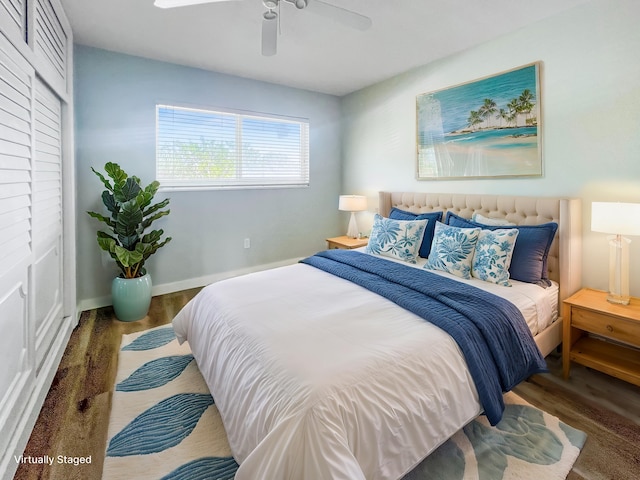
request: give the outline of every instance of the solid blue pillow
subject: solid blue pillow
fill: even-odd
[[[446,223],[453,226],[464,228],[478,227],[489,230],[515,228],[519,230],[509,268],[510,278],[524,282],[537,284],[541,286],[548,286],[552,284],[548,278],[547,263],[548,253],[559,224],[554,222],[538,225],[496,226],[485,225],[461,217],[451,212],[447,212]]]
[[[419,252],[419,257],[427,258],[431,249],[431,245],[433,240],[436,222],[441,221],[442,219],[442,212],[433,212],[418,214],[409,212],[392,207],[389,216],[389,218],[397,220],[421,220],[426,219],[428,220],[423,239]]]

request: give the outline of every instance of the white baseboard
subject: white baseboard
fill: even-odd
[[[276,268],[296,263],[303,257],[299,257],[245,268],[224,272],[168,283],[152,286],[152,295],[156,296],[193,288],[202,287],[225,279],[260,271]],[[79,315],[84,311],[111,305],[112,304],[111,295],[101,297],[79,300],[77,310]]]
[[[72,332],[76,324],[76,315],[64,317],[59,331],[36,378],[27,402],[21,412],[14,412],[20,416],[20,420],[10,439],[6,452],[0,453],[0,479],[9,480],[13,478],[18,467],[16,458],[23,454],[25,448],[56,373]]]

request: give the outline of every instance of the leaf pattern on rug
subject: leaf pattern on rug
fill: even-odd
[[[121,351],[138,351],[154,349],[167,344],[176,339],[174,331],[172,327],[166,327],[149,331],[143,334],[126,346],[122,347]]]
[[[165,476],[160,479],[162,480],[230,480],[234,479],[237,470],[239,466],[232,457],[205,457],[190,462],[179,467]]]
[[[560,421],[559,427],[564,433],[573,446],[581,450],[584,445],[586,440],[586,433],[561,422]]]
[[[463,434],[471,445],[477,462],[479,480],[494,480],[503,479],[508,466],[507,456],[512,456],[528,463],[540,465],[553,465],[561,460],[564,447],[560,439],[546,424],[543,412],[529,405],[507,404],[501,421],[494,428],[476,419],[462,429]],[[402,480],[415,480],[427,478],[431,480],[460,480],[464,478],[466,468],[464,454],[454,437],[442,445],[406,476]],[[560,427],[577,448],[581,448],[586,438],[584,433],[560,422]]]
[[[475,421],[464,428],[464,432],[469,438],[473,446],[476,457],[485,460],[480,462],[479,475],[480,480],[492,480],[502,478],[508,465],[507,456],[512,456],[529,463],[541,465],[551,465],[556,463],[562,458],[563,445],[559,438],[546,425],[543,412],[528,405],[508,405],[501,421],[497,424],[495,429]]]
[[[192,354],[162,357],[158,359],[147,362],[134,371],[131,375],[116,385],[116,391],[137,391],[146,390],[162,386],[179,376],[194,358]]]
[[[117,457],[121,456],[142,455],[160,452],[178,444],[193,431],[202,415],[210,405],[214,405],[214,400],[210,394],[183,393],[174,395],[161,401],[141,414],[133,420],[112,438],[107,449],[107,456]]]

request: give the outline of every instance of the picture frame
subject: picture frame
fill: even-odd
[[[417,149],[416,176],[418,180],[498,178],[509,177],[542,177],[542,160],[540,62],[535,62],[511,70],[443,89],[416,95],[416,139]]]

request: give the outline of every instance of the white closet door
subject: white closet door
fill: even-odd
[[[33,279],[35,288],[33,292],[34,300],[36,352],[36,369],[39,370],[51,344],[62,323],[63,310],[62,239],[62,197],[61,126],[61,101],[38,77],[36,81],[35,122],[35,150],[33,166],[33,234],[34,270]]]
[[[11,438],[11,434],[20,417],[12,413],[23,408],[29,395],[33,376],[30,340],[30,266],[32,262],[31,237],[31,208],[32,112],[34,69],[17,54],[13,46],[0,33],[0,286],[0,351],[3,355],[0,375],[0,452],[5,451],[6,442]]]
[[[56,9],[50,0],[35,0],[34,23],[34,32],[32,32],[34,45],[33,46],[36,56],[44,61],[48,66],[48,71],[53,79],[65,80],[67,72],[67,47],[68,39],[63,25],[60,19],[56,13]]]
[[[26,13],[26,0],[0,0],[0,26],[5,31],[10,32],[18,38],[25,39]]]

